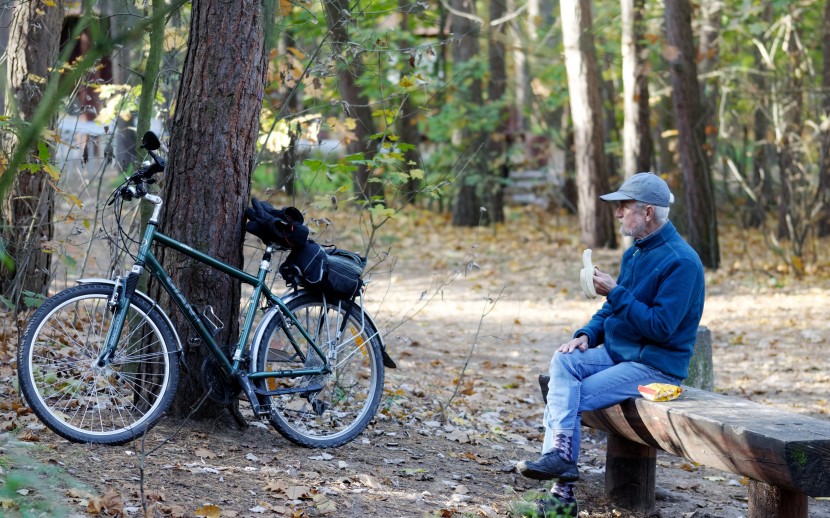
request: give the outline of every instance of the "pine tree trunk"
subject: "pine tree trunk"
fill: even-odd
[[[14,271],[0,265],[0,293],[18,306],[22,291],[46,294],[50,277],[51,255],[43,252],[42,245],[52,239],[53,233],[52,215],[54,210],[54,193],[49,183],[51,177],[44,171],[32,173],[25,171],[18,174],[3,203],[2,214],[0,218],[0,237],[9,255],[16,263]],[[64,14],[62,1],[58,1],[53,7],[39,2],[20,2],[15,4],[7,51],[7,82],[12,98],[6,99],[6,114],[27,121],[31,120],[38,106],[52,68],[56,63]],[[15,136],[8,133],[2,144],[5,156],[11,156],[17,144]]]
[[[506,111],[503,107],[500,111],[500,120],[495,130],[489,133],[487,143],[487,162],[489,166],[486,194],[486,203],[489,213],[489,221],[498,223],[504,221],[504,186],[509,174],[509,165],[507,157]],[[496,26],[490,26],[488,33],[488,58],[490,74],[487,90],[488,103],[502,105],[507,83],[505,47],[504,42],[506,25],[502,23]],[[505,0],[490,0],[489,18],[491,22],[501,19],[506,13]]]
[[[822,27],[822,96],[822,109],[824,113],[824,119],[821,126],[821,143],[819,179],[819,195],[823,204],[817,226],[818,236],[823,237],[830,235],[830,0],[825,2]]]
[[[592,35],[592,24],[591,5],[589,0],[564,0],[560,3],[569,95],[574,134],[578,197],[578,209],[582,242],[589,247],[616,247],[616,237],[613,221],[612,206],[599,200],[599,196],[609,191],[607,161],[604,149],[604,137],[599,84],[600,78],[595,48]]]
[[[482,222],[481,210],[482,205],[478,184],[482,179],[483,172],[480,168],[482,164],[482,137],[471,133],[466,127],[458,130],[458,139],[463,147],[463,152],[459,161],[460,167],[459,183],[452,214],[452,223],[456,226],[475,226]],[[454,63],[465,63],[478,57],[479,49],[478,41],[479,27],[468,18],[455,14],[451,14],[451,33],[464,36],[452,46],[452,58]],[[459,93],[470,106],[480,106],[483,101],[483,96],[481,80],[477,78],[458,78]],[[452,0],[452,7],[457,12],[475,14],[475,3],[471,0]]]
[[[636,173],[651,170],[653,149],[650,131],[650,117],[648,80],[645,57],[641,55],[644,50],[641,40],[644,31],[643,12],[645,0],[622,0],[622,45],[624,104],[623,155],[623,172],[625,179]]]
[[[419,149],[421,135],[418,126],[417,109],[408,94],[402,102],[397,123],[397,129],[401,142],[415,147],[407,150],[403,153],[406,169],[423,168],[423,161]],[[421,188],[420,181],[411,177],[404,186],[403,198],[408,203],[414,203]],[[399,5],[401,12],[401,19],[400,26],[402,33],[410,33],[410,23],[409,16],[406,10],[409,5],[408,0],[399,0]]]
[[[349,143],[349,153],[362,153],[364,160],[371,161],[377,152],[377,142],[370,137],[377,132],[368,98],[357,83],[358,76],[363,67],[360,54],[354,54],[347,65],[338,64],[339,92],[346,105],[346,115],[356,120],[355,132],[357,139]],[[350,57],[351,53],[347,51],[351,42],[347,26],[350,21],[349,3],[344,0],[326,0],[324,3],[328,25],[333,35],[335,51]],[[383,194],[382,184],[369,181],[371,173],[366,165],[360,164],[354,175],[354,191],[360,200],[376,202]]]
[[[242,267],[243,214],[248,202],[267,66],[259,0],[193,0],[188,50],[184,65],[172,128],[169,158],[163,189],[165,205],[162,213],[160,231],[231,265]],[[159,258],[173,282],[198,310],[209,304],[226,327],[216,340],[224,344],[233,344],[237,341],[240,292],[239,282],[171,250],[159,249]],[[169,313],[185,345],[190,374],[181,380],[174,408],[181,415],[186,415],[204,393],[198,373],[205,352],[204,347],[192,346],[189,339],[197,337],[179,311]],[[151,290],[153,297],[168,308],[169,302],[154,285]],[[216,414],[216,405],[204,405],[201,413]]]
[[[684,178],[687,232],[690,245],[697,251],[705,267],[717,269],[720,261],[713,187],[704,150],[705,139],[703,117],[695,58],[696,54],[691,27],[691,7],[688,0],[675,0],[665,4],[666,32],[669,48],[666,54],[670,64],[672,96],[678,133],[679,154]]]

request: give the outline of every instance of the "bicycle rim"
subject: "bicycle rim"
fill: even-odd
[[[324,304],[321,298],[312,295],[298,298],[288,305],[298,320],[328,357],[333,372],[326,375],[313,375],[294,378],[273,378],[260,381],[260,387],[270,391],[318,386],[321,390],[308,393],[270,396],[271,412],[270,422],[279,432],[294,443],[310,447],[335,447],[350,441],[365,429],[376,412],[382,392],[383,373],[377,332],[368,320],[362,318],[358,307],[349,302],[343,302],[341,306]],[[257,371],[273,371],[320,367],[321,360],[296,328],[292,327],[286,334],[278,325],[272,325],[260,344]]]
[[[149,303],[131,304],[112,361],[103,368],[97,365],[113,315],[106,306],[109,293],[105,290],[87,289],[86,292],[56,303],[41,319],[34,318],[24,339],[26,346],[20,357],[23,367],[21,385],[25,396],[41,420],[60,435],[77,442],[93,442],[115,444],[125,442],[140,434],[160,416],[170,403],[178,370],[168,349],[169,329],[149,316]]]

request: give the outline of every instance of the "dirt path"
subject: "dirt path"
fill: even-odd
[[[511,223],[522,232],[447,229],[443,220],[425,213],[383,230],[398,260],[390,274],[377,273],[369,292],[373,311],[386,334],[387,346],[401,368],[387,371],[386,395],[381,412],[368,430],[353,443],[330,452],[296,448],[260,422],[241,430],[228,420],[183,423],[167,418],[148,435],[143,456],[141,444],[113,447],[68,444],[20,411],[18,416],[8,332],[2,335],[8,346],[0,354],[0,402],[5,426],[19,428],[0,437],[0,470],[8,478],[0,499],[0,515],[18,516],[20,501],[50,500],[70,515],[83,515],[90,509],[143,517],[142,499],[158,516],[500,516],[520,512],[519,502],[542,485],[517,475],[512,468],[517,459],[536,456],[541,442],[541,401],[535,379],[544,370],[554,346],[562,342],[600,306],[577,293],[581,248],[571,234],[573,221],[516,213]],[[820,270],[808,281],[797,282],[776,272],[775,258],[761,248],[752,251],[754,270],[748,270],[742,246],[724,244],[724,270],[707,274],[708,299],[703,321],[713,332],[717,390],[828,420],[830,362],[823,350],[830,333],[830,285]],[[746,482],[731,474],[689,465],[682,459],[661,455],[658,459],[658,507],[662,517],[737,517],[746,515]],[[583,479],[576,490],[585,517],[641,516],[607,503],[602,496],[604,441],[601,435],[588,432],[583,437],[581,464]],[[594,262],[607,271],[617,271],[619,251],[595,251]],[[830,516],[830,502],[810,500],[810,516]],[[739,235],[727,232],[723,243],[746,243]],[[824,256],[816,261],[825,270],[828,262]],[[24,481],[7,490],[15,476]]]

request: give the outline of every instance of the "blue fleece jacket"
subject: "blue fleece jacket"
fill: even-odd
[[[624,253],[616,287],[607,295],[606,302],[585,327],[577,330],[574,336],[587,335],[590,348],[603,344],[615,362],[633,361],[648,365],[668,375],[683,379],[688,376],[688,369],[704,304],[704,276],[702,264],[697,254],[680,236],[670,221],[642,240],[638,240]]]

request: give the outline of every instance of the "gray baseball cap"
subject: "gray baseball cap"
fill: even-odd
[[[607,201],[615,201],[634,200],[661,207],[667,207],[674,202],[674,197],[665,181],[656,174],[649,172],[638,173],[626,179],[617,191],[600,196],[600,199]]]

